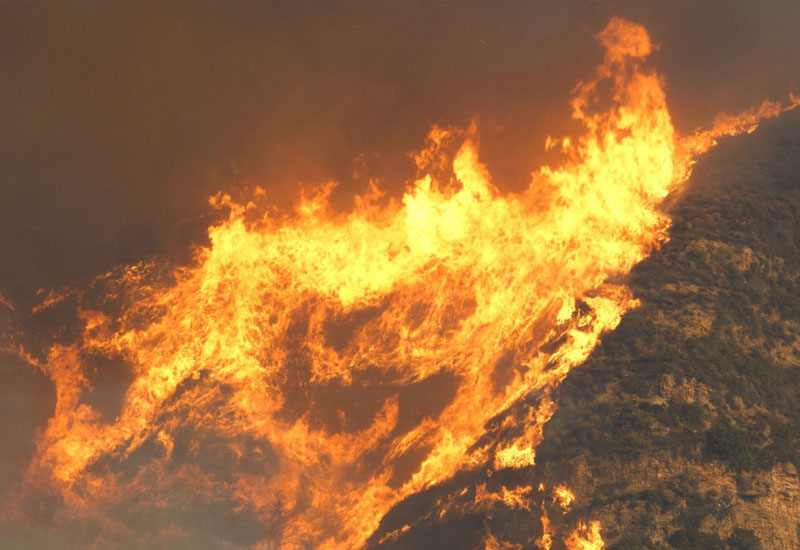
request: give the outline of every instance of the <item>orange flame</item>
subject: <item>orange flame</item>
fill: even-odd
[[[552,546],[553,534],[551,529],[549,515],[544,503],[542,503],[540,520],[542,525],[542,535],[535,541],[536,547],[540,550],[550,550]]]
[[[474,502],[476,508],[482,508],[491,509],[494,504],[501,504],[507,508],[514,509],[531,510],[532,504],[528,496],[532,491],[532,487],[518,487],[511,489],[502,486],[500,493],[494,493],[489,491],[484,483],[476,486]]]
[[[522,545],[518,543],[512,543],[500,540],[489,530],[485,535],[483,540],[484,550],[522,550]]]
[[[627,288],[607,282],[627,272],[665,239],[669,220],[657,207],[688,175],[693,158],[713,145],[718,137],[752,129],[760,118],[776,115],[783,108],[773,105],[719,122],[722,126],[684,138],[675,135],[659,75],[642,64],[652,48],[645,28],[615,17],[598,36],[607,53],[593,78],[575,87],[572,114],[586,128],[583,136],[559,140],[567,158],[562,166],[537,170],[526,192],[501,195],[480,159],[474,133],[434,127],[416,163],[425,170],[400,200],[382,200],[378,191],[359,199],[355,211],[337,215],[327,204],[331,186],[301,200],[293,216],[274,216],[220,194],[211,203],[231,210],[227,220],[209,229],[210,245],[199,251],[193,264],[172,274],[173,284],[147,284],[146,265],[127,269],[113,288],[133,289],[117,315],[88,309],[81,314],[85,327],[80,343],[53,346],[42,368],[56,384],[57,404],[31,468],[30,479],[46,476],[76,511],[108,518],[108,505],[126,500],[169,499],[168,494],[151,495],[154,478],[161,488],[185,484],[210,501],[223,495],[267,523],[281,521],[264,545],[352,550],[364,544],[388,510],[402,499],[474,466],[517,467],[532,465],[543,425],[556,407],[547,397],[518,439],[502,447],[474,447],[488,422],[531,391],[553,389],[637,303]],[[122,358],[133,376],[118,415],[107,419],[85,398],[91,390],[90,362],[98,358]],[[570,548],[603,548],[597,522],[570,537]],[[202,466],[203,444],[220,450],[228,469],[223,476]],[[498,496],[522,507],[525,492]],[[446,147],[461,140],[452,162]],[[179,451],[189,464],[174,459]]]
[[[584,523],[580,523],[576,529],[565,539],[566,550],[602,550],[605,546],[600,533],[600,523],[596,521],[592,521],[588,525]]]
[[[554,488],[554,497],[559,503],[564,510],[568,510],[571,504],[575,499],[574,493],[568,488],[565,486],[561,485]]]

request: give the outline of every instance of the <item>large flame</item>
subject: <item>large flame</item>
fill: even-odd
[[[75,510],[114,526],[119,521],[110,510],[124,501],[162,507],[175,487],[188,486],[197,499],[228,499],[235,507],[251,509],[270,529],[259,547],[350,549],[361,547],[396,502],[479,464],[498,468],[531,466],[544,424],[556,407],[547,395],[637,301],[623,284],[613,284],[666,238],[669,220],[657,207],[687,177],[693,160],[721,136],[752,129],[760,117],[776,115],[784,108],[776,104],[721,121],[721,126],[683,138],[673,129],[660,76],[643,64],[652,47],[645,28],[615,17],[597,37],[607,52],[594,77],[576,86],[571,109],[586,131],[581,137],[559,140],[565,155],[562,166],[535,171],[527,191],[501,195],[480,159],[474,132],[433,128],[426,149],[415,157],[421,174],[399,201],[381,198],[378,192],[359,198],[352,213],[336,213],[328,206],[326,190],[301,200],[293,215],[277,215],[219,194],[212,203],[231,210],[227,220],[209,229],[210,245],[198,251],[193,263],[155,284],[145,264],[105,277],[104,288],[118,289],[119,311],[81,310],[85,326],[80,342],[53,345],[41,367],[55,382],[58,405],[41,440],[27,479],[53,487]],[[97,358],[122,361],[133,375],[117,417],[105,418],[87,399]],[[478,443],[487,422],[536,389],[545,396],[510,442]],[[573,548],[602,548],[597,524],[589,524],[568,541]],[[213,465],[200,459],[205,445],[223,456]]]

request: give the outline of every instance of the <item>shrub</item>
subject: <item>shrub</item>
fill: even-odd
[[[706,452],[711,456],[726,462],[738,471],[752,468],[752,457],[748,446],[746,433],[735,428],[727,418],[719,418],[706,434],[705,444]]]
[[[732,534],[728,539],[728,546],[729,550],[762,550],[762,546],[759,538],[750,530],[739,528],[735,528]]]

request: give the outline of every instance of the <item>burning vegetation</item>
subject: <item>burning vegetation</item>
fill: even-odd
[[[695,160],[721,137],[754,130],[759,121],[799,104],[794,96],[787,107],[770,102],[740,115],[720,117],[712,128],[681,137],[673,128],[660,75],[645,64],[653,46],[644,27],[615,17],[597,36],[606,56],[594,74],[573,89],[572,115],[584,128],[583,135],[547,141],[564,152],[562,165],[537,169],[523,193],[501,193],[480,159],[476,129],[432,128],[425,148],[414,156],[420,174],[399,200],[383,196],[379,189],[357,198],[355,210],[342,214],[329,207],[330,185],[305,194],[290,215],[267,208],[260,187],[243,201],[219,194],[210,203],[231,212],[226,220],[209,228],[210,246],[198,249],[190,265],[166,272],[156,261],[119,269],[98,278],[87,291],[73,291],[83,328],[75,339],[60,338],[43,354],[19,350],[55,383],[57,403],[19,493],[3,512],[9,522],[41,492],[62,499],[76,516],[97,522],[108,545],[133,535],[133,516],[196,500],[258,517],[254,548],[351,550],[363,546],[396,504],[470,469],[499,471],[534,465],[543,427],[558,407],[551,393],[638,301],[622,281],[632,268],[666,240],[670,221],[659,205],[687,179]],[[603,549],[602,525],[591,517],[564,536],[550,531],[545,498],[568,510],[575,500],[567,479],[554,488],[506,487],[497,493],[476,486],[471,506],[502,506],[542,513],[542,533],[534,544],[549,550],[556,536],[570,550]],[[102,370],[119,369],[129,382],[112,412],[92,396]],[[187,536],[168,521],[142,547]],[[485,549],[519,548],[487,532]],[[38,314],[65,297],[51,293]]]

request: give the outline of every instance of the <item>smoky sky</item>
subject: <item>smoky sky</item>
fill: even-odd
[[[277,204],[294,198],[298,182],[342,181],[335,199],[344,208],[352,194],[365,188],[364,174],[381,178],[389,190],[397,194],[414,171],[406,154],[420,147],[431,124],[466,126],[475,115],[480,117],[482,152],[501,188],[520,188],[541,162],[544,136],[569,129],[569,90],[603,55],[592,37],[615,13],[646,25],[659,49],[651,61],[665,75],[670,108],[679,129],[688,130],[710,121],[715,112],[740,110],[769,97],[782,99],[800,84],[800,4],[787,2],[459,3],[152,3],[12,3],[0,7],[0,190],[0,292],[13,301],[28,305],[37,289],[84,280],[119,263],[134,263],[151,254],[178,254],[191,243],[202,243],[208,220],[207,197],[217,191],[258,184],[264,186]]]

